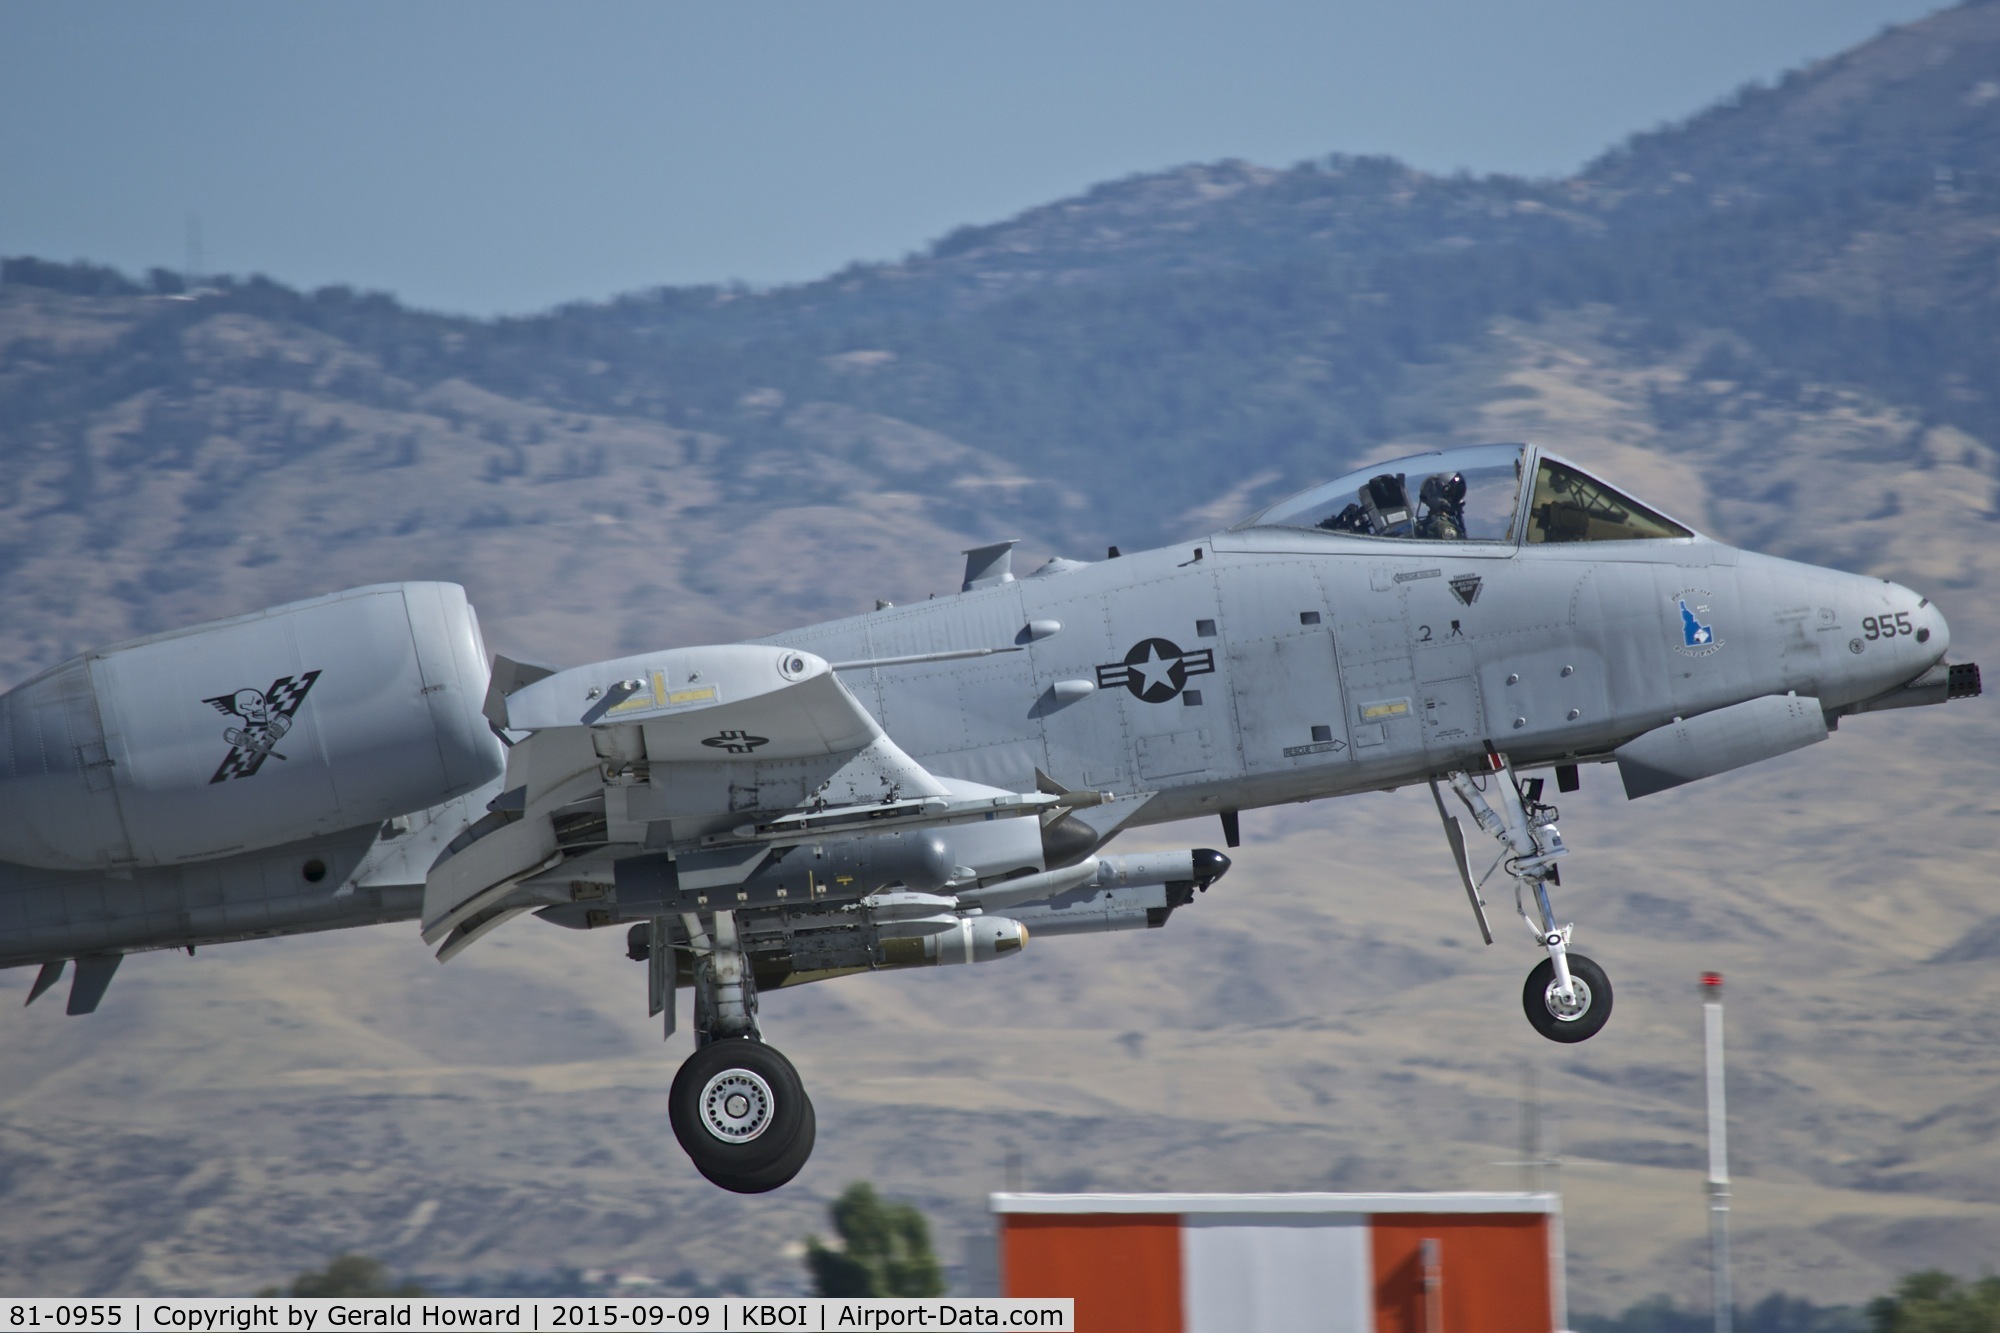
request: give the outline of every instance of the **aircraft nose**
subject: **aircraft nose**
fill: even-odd
[[[1909,607],[1905,612],[1914,628],[1913,639],[1931,663],[1942,660],[1950,646],[1951,636],[1948,624],[1940,609],[1915,591],[1900,585],[1894,585],[1897,603]]]
[[[1941,662],[1950,646],[1950,629],[1938,608],[1916,591],[1886,580],[1851,578],[1841,611],[1820,613],[1840,627],[1847,651],[1838,653],[1836,675],[1844,683],[1831,692],[1843,694],[1851,690],[1860,698],[1868,698],[1910,682]]]

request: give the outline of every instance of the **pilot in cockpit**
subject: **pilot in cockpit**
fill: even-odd
[[[1459,447],[1370,465],[1286,499],[1237,525],[1239,529],[1265,527],[1313,528],[1332,533],[1441,542],[1528,543],[1600,542],[1689,538],[1691,531],[1554,456],[1534,457],[1522,444],[1494,444]],[[1522,509],[1523,487],[1531,488],[1526,509]]]
[[[1424,512],[1417,522],[1415,532],[1418,537],[1436,540],[1464,540],[1467,535],[1465,504],[1468,488],[1462,472],[1434,474],[1425,480],[1420,489],[1420,501]]]
[[[1465,501],[1468,486],[1461,472],[1437,473],[1424,479],[1419,492],[1420,513],[1414,513],[1408,499],[1406,475],[1386,473],[1373,477],[1359,489],[1357,501],[1315,525],[1323,530],[1389,537],[1414,537],[1433,540],[1463,540],[1466,536]]]

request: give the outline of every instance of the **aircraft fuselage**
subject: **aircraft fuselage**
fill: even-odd
[[[1157,794],[1132,821],[1146,823],[1406,785],[1480,763],[1489,742],[1521,767],[1603,760],[1620,744],[1675,719],[1764,696],[1798,693],[1832,712],[1899,687],[1942,659],[1950,639],[1943,616],[1914,591],[1885,581],[1738,551],[1705,538],[1494,549],[1255,528],[772,636],[832,660],[890,657],[1027,640],[1019,654],[845,674],[846,684],[911,754],[936,771],[1001,787],[1032,788],[1037,767],[1068,786]],[[1032,638],[1029,625],[1062,627]]]
[[[1067,788],[1112,792],[1136,805],[1120,823],[1144,824],[1406,785],[1481,764],[1490,744],[1520,767],[1605,760],[1621,744],[1674,720],[1777,694],[1816,700],[1830,718],[1914,680],[1944,658],[1950,635],[1940,611],[1907,587],[1741,551],[1705,538],[1545,543],[1403,541],[1269,525],[1088,564],[1060,562],[1029,576],[775,635],[768,640],[837,662],[1008,647],[994,656],[841,672],[842,682],[902,749],[938,776],[1031,792],[1039,770]],[[248,853],[97,872],[0,864],[0,966],[406,920],[418,914],[425,872],[448,838],[482,815],[499,780],[427,811]],[[228,800],[249,784],[205,787],[203,799]],[[182,704],[207,717],[197,689]]]

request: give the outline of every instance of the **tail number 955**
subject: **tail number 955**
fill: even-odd
[[[1861,623],[1865,637],[1870,640],[1914,634],[1914,629],[1908,612],[1889,615],[1863,617]]]

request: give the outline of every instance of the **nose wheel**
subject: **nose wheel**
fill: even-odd
[[[1568,953],[1565,957],[1572,987],[1567,996],[1558,982],[1554,959],[1543,959],[1529,974],[1523,988],[1523,1006],[1529,1023],[1544,1037],[1563,1044],[1585,1041],[1604,1027],[1612,1011],[1613,991],[1607,975],[1599,965],[1583,955]]]

